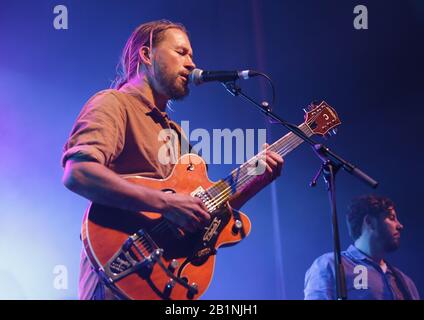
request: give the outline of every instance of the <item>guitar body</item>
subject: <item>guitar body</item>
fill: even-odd
[[[220,246],[232,245],[237,243],[249,234],[251,227],[250,219],[241,212],[234,210],[227,203],[212,212],[210,224],[201,231],[194,233],[185,233],[159,214],[151,212],[130,212],[96,204],[91,204],[85,215],[82,228],[82,237],[85,250],[91,262],[103,280],[119,297],[127,299],[198,299],[207,289],[213,276],[216,251]],[[172,192],[197,196],[215,184],[208,179],[205,161],[195,154],[188,154],[180,158],[169,177],[165,179],[154,179],[137,176],[125,176],[124,178],[133,183],[165,192]]]

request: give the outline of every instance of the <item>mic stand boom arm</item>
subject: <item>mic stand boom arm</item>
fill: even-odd
[[[260,104],[242,92],[241,88],[237,85],[235,81],[230,81],[223,84],[230,93],[235,96],[240,96],[253,104],[262,112],[269,117],[285,127],[310,145],[321,160],[322,164],[318,173],[312,181],[311,186],[315,185],[318,177],[323,174],[327,187],[331,209],[334,253],[335,262],[336,284],[337,300],[347,300],[347,294],[344,270],[341,259],[339,230],[338,226],[336,205],[335,188],[335,176],[338,170],[342,168],[349,173],[373,188],[377,188],[378,182],[376,181],[361,170],[339,156],[332,151],[325,145],[317,143],[309,137],[301,130],[296,126],[283,119],[274,113],[272,111],[267,103]]]

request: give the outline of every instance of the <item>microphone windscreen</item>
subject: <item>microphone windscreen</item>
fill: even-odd
[[[189,83],[194,83],[192,84],[198,85],[202,83],[203,83],[202,76],[203,70],[199,69],[195,68],[197,69],[192,70],[189,75],[188,80],[189,78]]]

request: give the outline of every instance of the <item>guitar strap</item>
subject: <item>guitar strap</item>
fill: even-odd
[[[395,279],[397,285],[403,296],[405,300],[412,300],[412,297],[410,291],[409,291],[403,276],[400,273],[396,268],[390,265],[386,262],[386,263],[388,267],[391,271],[392,272]]]

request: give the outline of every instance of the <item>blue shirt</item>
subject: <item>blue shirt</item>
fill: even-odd
[[[342,252],[342,263],[344,267],[348,300],[389,300],[408,299],[419,300],[419,295],[415,285],[411,279],[396,268],[387,264],[388,267],[385,273],[380,266],[354,246],[350,245],[348,249]],[[334,254],[330,252],[318,257],[313,263],[306,273],[304,290],[305,300],[325,300],[336,299],[334,258]]]

